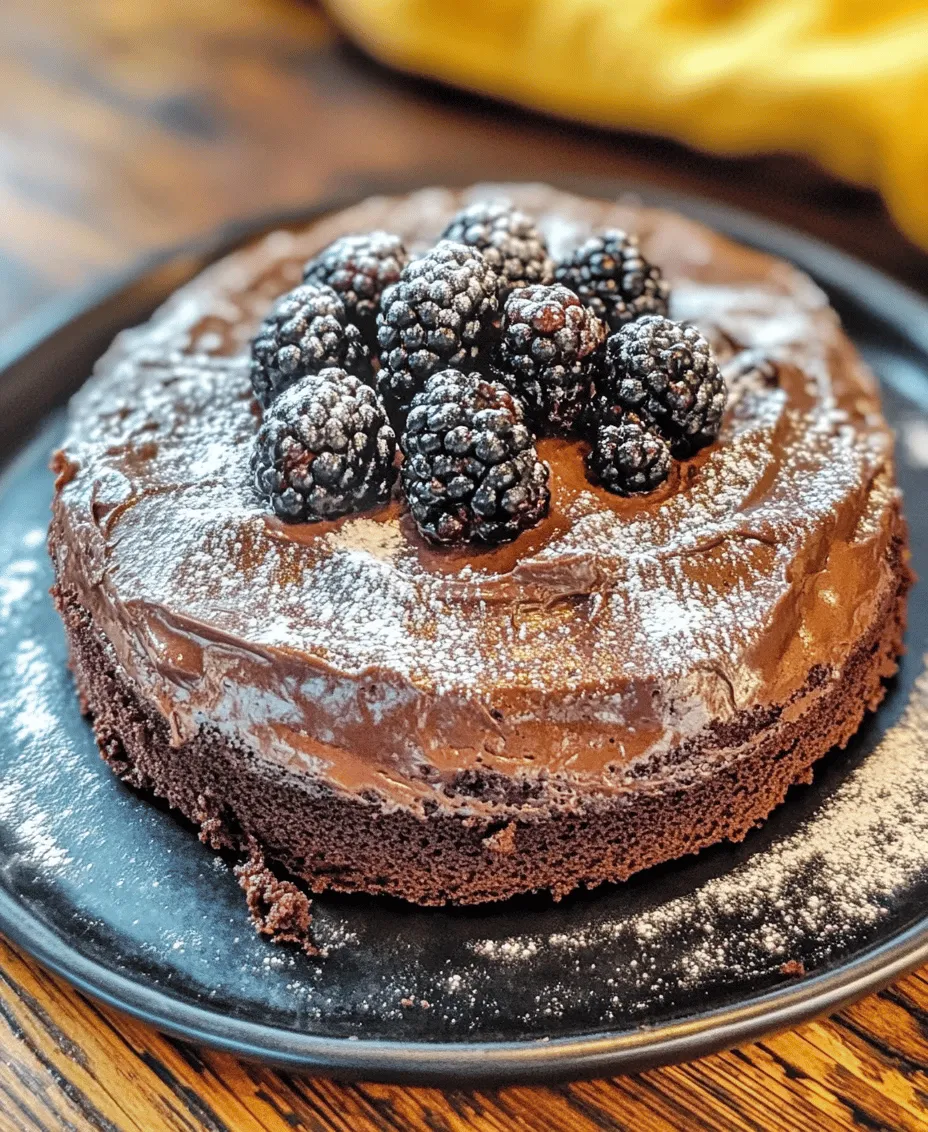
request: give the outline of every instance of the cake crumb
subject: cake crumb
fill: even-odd
[[[792,959],[780,965],[780,973],[785,976],[792,977],[800,977],[806,975],[806,968],[802,961]]]
[[[310,936],[311,914],[311,901],[294,883],[278,878],[266,864],[262,851],[253,838],[249,838],[249,855],[247,861],[235,867],[234,872],[245,895],[250,917],[258,932],[269,937],[276,943],[297,943],[307,955],[315,956],[321,954]]]

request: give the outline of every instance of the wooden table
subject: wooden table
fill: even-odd
[[[832,241],[912,283],[926,285],[926,257],[898,236],[873,195],[836,184],[785,158],[721,163],[666,143],[624,138],[555,123],[389,75],[341,44],[318,8],[291,0],[7,0],[0,7],[0,324],[5,328],[36,311],[44,301],[125,268],[151,250],[197,235],[230,218],[302,204],[324,194],[350,189],[365,172],[433,183],[444,178],[543,178],[554,171],[649,180],[742,204]],[[479,1092],[336,1084],[244,1065],[229,1056],[197,1051],[92,1003],[0,939],[0,1130],[330,1130],[412,1130],[775,1129],[928,1128],[928,972],[924,971],[830,1019],[698,1062],[609,1081]]]

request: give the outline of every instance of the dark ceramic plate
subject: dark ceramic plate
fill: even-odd
[[[60,406],[119,328],[135,323],[205,262],[271,221],[264,220],[224,234],[208,246],[173,254],[105,295],[33,328],[32,342],[11,343],[0,383],[0,443],[11,458],[0,493],[0,924],[13,940],[85,991],[189,1040],[315,1072],[405,1081],[503,1081],[608,1074],[702,1054],[829,1011],[928,960],[928,679],[923,675],[928,642],[928,608],[923,587],[913,594],[907,657],[885,703],[847,750],[824,759],[812,786],[796,789],[768,823],[739,846],[725,846],[556,905],[544,898],[518,900],[481,910],[421,910],[384,899],[327,898],[316,901],[316,936],[330,951],[322,963],[256,937],[228,862],[215,856],[175,817],[119,784],[100,760],[66,672],[63,634],[46,592],[52,579],[43,546],[51,484],[46,459],[61,430]],[[704,203],[642,192],[803,266],[829,291],[849,331],[882,380],[887,414],[900,433],[899,461],[918,570],[928,574],[928,306],[896,283],[825,246],[754,218]],[[578,190],[615,195],[617,186],[584,184]],[[33,429],[38,434],[16,457],[12,453]]]

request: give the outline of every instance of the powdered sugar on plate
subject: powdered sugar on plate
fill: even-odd
[[[57,870],[68,864],[71,859],[66,849],[59,845],[50,831],[52,823],[41,803],[42,784],[40,777],[49,760],[58,754],[64,737],[60,730],[60,723],[47,699],[49,656],[40,641],[24,636],[5,660],[14,674],[5,708],[21,756],[0,780],[0,820],[16,824],[16,840],[11,855],[17,864],[41,870]],[[44,529],[32,528],[23,535],[19,546],[7,544],[3,552],[6,562],[0,568],[0,625],[19,617],[38,601],[45,600],[42,563],[36,552],[44,555]]]
[[[630,916],[604,920],[574,933],[527,934],[500,940],[475,940],[470,946],[475,955],[512,966],[529,963],[542,948],[580,958],[621,942],[635,964],[636,979],[643,993],[670,981],[690,990],[713,976],[748,977],[770,971],[771,964],[786,962],[814,936],[820,963],[844,946],[865,926],[872,925],[890,913],[900,891],[924,878],[928,861],[928,655],[903,716],[859,767],[852,771],[816,813],[790,833],[736,867],[682,895]],[[665,966],[663,942],[671,935],[687,939],[675,971]],[[728,930],[733,918],[740,930]]]

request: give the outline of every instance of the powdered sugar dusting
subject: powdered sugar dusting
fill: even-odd
[[[405,540],[396,524],[380,522],[374,519],[361,517],[350,519],[339,530],[325,536],[333,548],[368,555],[378,560],[389,561],[395,560],[405,547]]]
[[[707,718],[753,707],[766,677],[756,659],[777,629],[780,609],[794,601],[799,619],[816,616],[817,551],[837,523],[858,530],[858,537],[880,540],[893,489],[862,494],[861,484],[889,484],[890,439],[880,424],[870,377],[850,352],[821,291],[794,269],[731,246],[686,220],[625,205],[594,204],[531,185],[513,193],[559,245],[580,239],[596,223],[630,226],[655,245],[672,286],[673,315],[696,322],[713,342],[731,377],[732,401],[719,442],[681,473],[680,487],[654,506],[647,499],[616,509],[591,486],[562,501],[563,518],[516,542],[517,563],[486,556],[455,568],[431,560],[403,526],[400,504],[310,531],[293,531],[269,516],[254,490],[248,461],[257,424],[249,389],[247,340],[275,288],[282,291],[317,244],[365,222],[421,238],[440,231],[461,198],[435,189],[406,202],[377,200],[301,233],[278,233],[218,264],[181,292],[144,327],[123,336],[73,403],[67,450],[79,467],[60,499],[94,546],[109,603],[131,611],[140,641],[119,658],[143,686],[162,687],[184,735],[199,725],[182,686],[149,645],[163,611],[175,636],[201,624],[259,654],[278,648],[345,675],[336,719],[325,719],[318,697],[306,718],[284,721],[328,745],[369,718],[362,674],[381,671],[399,690],[391,704],[406,711],[414,697],[430,712],[422,743],[382,705],[383,748],[419,765],[454,747],[455,703],[465,702],[486,719],[516,688],[546,705],[564,729],[564,751],[595,747],[608,739],[589,730],[590,697],[573,697],[576,686],[612,688],[631,682],[658,690],[654,744],[638,757],[659,756],[703,727]],[[230,667],[220,645],[198,639],[206,669],[223,671],[223,683],[197,689],[199,710],[232,721],[251,687],[249,666]],[[280,696],[252,702],[252,742],[279,725]],[[518,739],[502,724],[507,750],[488,749],[483,765],[510,773]],[[829,623],[836,636],[857,634],[848,614],[859,598],[852,594]],[[440,787],[422,786],[438,806],[448,802]],[[376,769],[362,788],[379,786]]]
[[[60,631],[46,593],[50,578],[39,528],[25,515],[23,533],[0,546],[0,580],[29,578],[29,590],[0,615],[1,660],[11,693],[0,706],[0,839],[4,845],[3,884],[34,899],[49,885],[49,910],[75,908],[62,930],[71,940],[105,939],[107,965],[216,1009],[342,1036],[536,1036],[658,1021],[685,1008],[779,983],[781,965],[799,956],[810,971],[841,958],[896,921],[900,905],[928,879],[928,669],[905,694],[908,706],[871,753],[792,831],[769,838],[767,831],[750,837],[741,851],[721,850],[561,904],[505,905],[459,915],[438,910],[402,910],[379,900],[316,900],[314,930],[327,958],[313,962],[295,951],[274,948],[253,935],[229,863],[215,857],[172,818],[122,787],[98,758],[89,729],[79,719],[64,661]],[[393,553],[364,523],[344,536],[344,552],[364,557]],[[808,795],[800,790],[780,813],[786,820]],[[44,490],[34,506],[40,520],[47,504]],[[888,721],[898,706],[890,703],[878,719]]]
[[[65,672],[61,631],[45,595],[51,576],[41,547],[48,492],[44,482],[28,515],[11,506],[20,534],[0,546],[0,663],[12,693],[0,707],[0,834],[4,886],[24,896],[77,947],[100,946],[108,966],[222,1013],[348,1037],[532,1037],[646,1023],[779,983],[782,964],[799,956],[810,970],[843,958],[923,907],[913,898],[928,881],[928,672],[911,686],[909,673],[878,719],[889,728],[875,749],[832,789],[797,790],[771,823],[737,850],[726,847],[555,906],[539,900],[463,912],[406,909],[375,900],[316,900],[314,931],[328,958],[321,962],[267,944],[252,934],[229,864],[197,843],[190,831],[119,784],[100,761]],[[707,704],[722,713],[727,697],[751,696],[750,666],[738,664],[727,685],[710,666],[721,655],[740,656],[749,644],[743,623],[782,600],[790,549],[820,537],[831,506],[871,479],[854,538],[875,538],[883,510],[895,502],[882,442],[828,398],[827,348],[839,339],[818,293],[789,272],[770,281],[781,295],[797,287],[783,335],[755,352],[752,304],[699,311],[698,287],[680,300],[732,352],[732,396],[723,457],[709,454],[693,508],[663,508],[664,520],[651,522],[630,506],[618,522],[598,512],[595,492],[583,491],[571,503],[571,527],[557,548],[540,547],[516,582],[533,599],[515,620],[484,634],[462,615],[462,594],[478,596],[477,607],[489,626],[514,580],[471,563],[455,575],[431,573],[418,562],[400,525],[360,516],[327,530],[313,552],[279,534],[251,496],[244,451],[254,430],[240,345],[222,319],[242,319],[243,304],[221,296],[202,327],[203,305],[182,294],[156,325],[123,341],[144,348],[140,363],[90,384],[78,403],[99,416],[100,432],[74,440],[73,456],[94,474],[79,476],[71,489],[95,518],[86,528],[119,562],[101,581],[142,602],[183,594],[186,612],[250,634],[266,648],[299,645],[332,657],[334,630],[355,657],[396,656],[406,678],[446,689],[473,690],[493,664],[501,678],[543,688],[545,676],[529,665],[541,643],[552,675],[564,679],[577,636],[562,606],[534,600],[552,589],[571,536],[616,580],[615,620],[594,592],[588,609],[612,655],[638,663],[613,628],[622,618],[642,628],[639,648],[670,670],[688,657],[708,662],[691,702],[693,727],[701,726]],[[253,287],[249,318],[276,284],[274,270],[241,261],[229,275],[217,268],[219,287]],[[267,256],[288,256],[286,272],[297,270],[308,243],[336,233],[275,240]],[[242,610],[235,581],[244,572],[268,600]],[[783,367],[803,363],[791,389],[770,382],[769,360]],[[712,247],[697,240],[687,251],[696,271],[712,268]],[[556,704],[566,719],[592,707],[580,697]],[[585,221],[567,210],[561,236],[572,241]],[[301,581],[311,567],[318,601],[308,610]],[[165,479],[150,492],[144,468],[155,459]],[[596,710],[621,722],[623,705],[602,699]],[[438,223],[448,199],[437,193],[426,203]],[[403,651],[412,630],[429,641],[427,649]],[[796,335],[822,346],[818,358],[802,353]],[[844,756],[835,755],[825,773],[841,780]],[[179,531],[190,554],[183,570],[177,566]],[[293,709],[288,689],[268,711]],[[722,575],[734,580],[723,596],[713,580]],[[805,806],[808,814],[793,832],[788,822]],[[712,635],[699,623],[712,606]],[[890,727],[901,696],[909,706]]]
[[[39,800],[43,790],[41,772],[59,752],[63,736],[60,721],[51,705],[48,694],[51,674],[47,652],[40,641],[25,636],[5,659],[11,678],[5,711],[21,756],[0,782],[0,820],[15,824],[14,848],[5,866],[58,870],[71,862],[68,852],[57,843],[52,832],[52,819]],[[19,545],[6,543],[2,552],[7,561],[0,569],[0,628],[19,618],[44,597],[45,580],[36,552],[44,540],[44,530],[33,528],[24,534]]]

